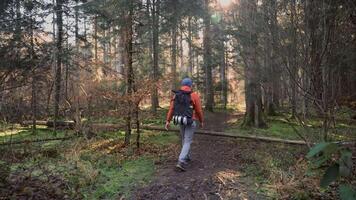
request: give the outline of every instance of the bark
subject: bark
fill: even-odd
[[[228,100],[229,86],[228,84],[229,82],[227,74],[228,74],[228,53],[227,51],[226,53],[224,49],[224,75],[223,81],[224,79],[223,84],[223,106],[225,110],[227,108]],[[225,49],[225,47],[223,48]]]
[[[78,24],[79,20],[79,15],[78,8],[76,7],[75,10],[75,49],[76,47],[75,55],[75,59],[78,66],[77,67],[77,74],[74,79],[76,79],[72,81],[75,81],[73,85],[74,85],[75,101],[75,110],[74,114],[75,124],[75,131],[79,134],[82,130],[81,116],[80,105],[80,68],[78,60],[80,58],[78,57],[79,51],[79,28]],[[78,6],[79,0],[76,0],[76,6],[77,6]],[[84,30],[86,29],[84,26]]]
[[[103,55],[103,59],[104,67],[102,71],[103,71],[105,75],[106,74],[106,70],[108,65],[108,44],[107,40],[108,36],[108,30],[106,26],[105,27],[103,30],[103,35],[104,41],[102,43]]]
[[[244,71],[245,79],[246,110],[244,122],[244,126],[251,126],[260,128],[266,126],[265,122],[262,115],[262,100],[261,91],[260,70],[257,61],[257,41],[258,37],[256,27],[256,20],[257,4],[256,0],[252,1],[248,0],[241,0],[241,10],[242,24],[246,30],[246,36],[248,39],[242,43],[244,50],[243,54],[245,65]]]
[[[291,88],[292,92],[291,93],[291,110],[292,118],[295,118],[297,110],[297,83],[298,72],[297,65],[297,40],[297,36],[296,21],[295,16],[296,18],[296,0],[292,0],[291,3],[291,23],[292,27],[291,34],[292,39],[291,50],[291,65],[290,63],[291,69],[291,76],[290,74]]]
[[[193,73],[194,64],[194,60],[192,46],[192,27],[191,23],[192,17],[188,17],[188,60],[189,64],[188,69],[188,76],[191,77],[192,77]]]
[[[154,0],[153,7],[152,17],[153,27],[153,40],[153,68],[152,79],[154,80],[154,84],[158,82],[159,74],[159,26],[160,0]],[[157,85],[154,85],[152,90],[151,99],[151,104],[152,112],[155,113],[157,112],[157,108],[159,107],[158,90]]]
[[[98,39],[97,41],[98,37],[98,23],[97,25],[98,18],[96,15],[94,18],[94,54],[95,62],[99,61],[98,60]]]
[[[227,88],[226,71],[226,53],[225,51],[224,36],[222,32],[221,34],[222,38],[221,37],[220,52],[220,72],[221,90],[221,101],[224,109],[226,109],[227,103]],[[220,30],[220,32],[224,31],[222,30]]]
[[[280,73],[280,69],[277,63],[277,44],[279,40],[277,32],[277,6],[275,0],[270,0],[272,1],[268,1],[268,7],[270,11],[270,20],[271,22],[269,26],[270,36],[268,43],[268,49],[267,50],[268,54],[267,61],[270,74],[268,78],[269,78],[269,85],[267,93],[267,97],[268,101],[266,102],[267,112],[268,115],[275,115],[276,111],[279,107],[280,93],[281,83],[280,78],[281,74]]]
[[[140,101],[136,99],[135,100],[135,115],[136,135],[137,133],[136,138],[136,146],[139,150],[140,146],[140,138],[141,134],[140,123],[139,115],[140,107],[139,108]],[[133,76],[133,90],[136,94],[137,93],[137,89],[136,80]]]
[[[176,13],[175,14],[175,18],[173,23],[173,27],[171,33],[171,60],[172,68],[171,66],[172,76],[171,89],[175,90],[178,86],[177,73],[177,30],[178,21],[177,18],[177,13]],[[176,1],[173,1],[175,13],[176,11],[177,9]]]
[[[128,9],[125,13],[125,20],[124,27],[122,33],[123,33],[124,51],[124,61],[126,69],[126,82],[127,86],[126,90],[127,98],[127,106],[126,123],[125,144],[125,145],[129,145],[130,144],[131,132],[132,127],[131,126],[132,104],[133,76],[133,71],[132,60],[133,46],[132,41],[133,43],[133,24],[132,20],[133,10],[132,3],[130,3]]]
[[[212,80],[212,63],[211,52],[212,54],[211,45],[211,39],[210,32],[211,32],[210,28],[211,24],[209,4],[209,0],[205,0],[204,3],[205,8],[204,21],[203,40],[204,54],[205,84],[205,108],[209,111],[213,111],[214,101],[214,94]]]
[[[56,0],[56,13],[57,19],[56,17],[57,31],[57,38],[56,45],[57,53],[56,57],[55,78],[55,91],[54,112],[54,130],[56,130],[56,121],[58,120],[59,114],[60,97],[61,93],[61,84],[62,56],[62,50],[63,30],[63,21],[62,17],[63,11],[63,6],[62,8],[63,1],[61,0]]]
[[[64,98],[66,102],[69,102],[68,93],[69,77],[69,65],[68,60],[66,57],[64,62],[65,64],[65,69],[64,73],[65,71],[64,88]],[[67,27],[66,34],[66,51],[69,52],[69,31]],[[65,103],[66,107],[65,109],[67,109],[67,105],[69,104]],[[68,24],[68,21],[67,22]]]
[[[31,103],[32,111],[32,131],[34,134],[36,130],[36,126],[37,110],[37,78],[35,73],[33,70],[32,75],[32,95],[31,99],[32,99]]]
[[[35,133],[36,129],[37,108],[37,80],[36,73],[35,69],[33,69],[32,74],[32,85],[31,83],[32,89],[31,87],[32,93],[31,101],[32,113],[32,132]],[[33,30],[31,27],[31,60],[34,60],[35,58],[34,45]],[[35,68],[36,68],[36,66],[32,66]]]
[[[53,30],[52,38],[53,42],[52,51],[53,52],[52,59],[52,66],[54,73],[56,69],[56,64],[57,58],[56,60],[57,55],[56,40],[57,40],[56,35],[56,14],[55,9],[52,16],[52,32]],[[54,79],[49,88],[47,100],[46,109],[47,113],[50,113],[50,107],[52,95],[55,85],[55,81]],[[52,4],[55,5],[55,0],[52,0]]]
[[[179,49],[180,65],[180,71],[184,71],[182,72],[187,73],[187,69],[188,70],[184,65],[184,61],[183,46],[183,25],[182,23],[184,22],[181,22],[179,27],[180,31],[179,36]]]
[[[15,29],[15,34],[14,38],[16,46],[16,55],[18,58],[19,54],[22,34],[21,25],[21,20],[17,20],[16,22]],[[16,0],[15,4],[16,8],[16,17],[17,19],[21,19],[21,15],[22,15],[21,11],[21,7],[20,0]]]

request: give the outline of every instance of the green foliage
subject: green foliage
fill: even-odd
[[[211,15],[211,20],[213,24],[217,24],[220,23],[220,22],[222,18],[220,13],[216,12],[215,13]]]
[[[342,150],[341,153],[340,161],[339,162],[341,163],[340,168],[340,175],[345,177],[351,174],[352,166],[353,163],[352,158],[352,152],[347,150]]]
[[[340,199],[343,200],[355,200],[356,198],[356,190],[351,187],[352,186],[346,185],[340,185],[339,189],[340,193]]]
[[[333,182],[338,178],[339,178],[339,164],[337,163],[335,163],[332,165],[327,169],[320,182],[320,186],[324,188],[328,186],[329,184]]]
[[[4,187],[6,185],[7,179],[10,173],[10,167],[8,163],[0,160],[0,187]]]
[[[333,143],[329,143],[323,142],[324,143],[320,143],[316,145],[308,152],[307,157],[307,158],[311,158],[322,152],[330,152],[330,149],[335,150],[336,147],[337,149],[337,144]]]
[[[311,166],[315,169],[320,170],[326,169],[324,173],[320,182],[320,187],[325,188],[333,182],[338,181],[336,180],[342,181],[341,177],[347,178],[351,176],[352,172],[352,152],[348,149],[341,146],[335,143],[328,143],[324,142],[316,145],[311,149],[307,155],[307,158],[311,160]],[[339,191],[341,199],[347,199],[353,195],[351,187],[347,186],[341,186]]]

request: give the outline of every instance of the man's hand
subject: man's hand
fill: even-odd
[[[204,128],[204,122],[200,122],[199,124],[199,128]]]
[[[166,121],[165,128],[168,132],[170,126],[170,122]]]

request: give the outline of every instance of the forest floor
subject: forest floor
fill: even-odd
[[[244,175],[241,171],[243,160],[241,154],[252,149],[243,144],[241,147],[241,141],[215,137],[195,135],[194,142],[191,149],[192,155],[192,161],[189,163],[187,172],[180,172],[175,169],[177,155],[171,155],[167,161],[160,164],[154,179],[149,186],[138,189],[133,199],[160,199],[164,200],[173,199],[264,199],[263,195],[259,195],[251,188],[255,187],[254,182]],[[239,114],[234,115],[232,114],[219,112],[217,113],[207,113],[204,130],[224,131],[227,127],[227,122],[231,119],[236,118]]]
[[[141,136],[141,146],[139,150],[133,145],[129,147],[123,146],[124,131],[98,131],[93,138],[75,137],[69,140],[50,141],[35,143],[30,141],[36,139],[73,136],[73,131],[68,130],[58,131],[55,135],[50,128],[39,126],[36,133],[31,133],[30,127],[21,127],[17,125],[3,125],[0,130],[0,142],[17,141],[24,141],[21,145],[0,146],[0,199],[134,199],[315,199],[337,199],[336,183],[327,189],[319,189],[320,173],[310,171],[308,161],[305,157],[308,150],[306,146],[277,143],[271,143],[240,139],[231,139],[200,135],[195,135],[192,147],[192,161],[185,172],[179,172],[174,169],[180,149],[179,134],[155,131],[144,131]],[[213,113],[206,113],[205,130],[224,131],[292,139],[299,139],[293,131],[288,121],[284,121],[285,117],[281,116],[270,118],[269,127],[265,129],[243,129],[239,125],[244,117],[241,113],[234,111],[217,111]],[[339,122],[334,140],[355,137],[355,124]],[[142,113],[143,123],[147,125],[163,125],[166,109],[161,109],[157,116],[150,116],[146,113]],[[311,129],[310,140],[319,136],[317,119],[309,121]],[[112,118],[99,118],[99,123],[120,123],[122,119]],[[133,142],[136,135],[132,135]]]
[[[303,172],[306,172],[306,161],[303,156],[308,152],[306,146],[293,146],[281,144],[257,142],[248,140],[234,139],[230,139],[207,136],[195,135],[191,150],[192,154],[192,160],[189,164],[185,173],[175,169],[175,165],[177,162],[177,152],[170,156],[166,162],[159,164],[153,180],[148,186],[138,189],[132,199],[161,199],[165,200],[174,199],[272,199],[308,198],[315,197],[326,199],[331,199],[336,196],[330,191],[321,195],[317,190],[309,190],[299,186],[293,179],[298,175],[305,177]],[[234,123],[243,121],[243,113],[216,112],[214,113],[206,113],[206,120],[204,129],[218,131],[233,130]],[[303,183],[307,182],[317,188],[317,180],[307,179],[300,182]]]

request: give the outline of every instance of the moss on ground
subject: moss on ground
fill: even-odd
[[[31,128],[23,127],[17,127],[15,128],[7,129],[0,131],[0,143],[8,142],[12,141],[13,142],[25,141],[34,140],[39,139],[37,140],[44,139],[58,137],[63,137],[68,136],[73,134],[74,132],[70,130],[60,130],[55,132],[45,127],[38,127],[34,133],[33,133]]]
[[[53,141],[41,143],[35,143],[28,146],[20,145],[14,146],[11,150],[5,147],[0,147],[0,151],[5,152],[0,161],[5,160],[14,152],[18,157],[17,161],[10,164],[11,172],[13,176],[37,178],[46,181],[46,177],[57,177],[65,182],[66,188],[63,192],[72,199],[117,199],[123,196],[127,199],[135,189],[146,184],[151,180],[155,170],[154,162],[158,159],[163,159],[164,153],[159,153],[159,151],[164,151],[167,145],[171,145],[177,142],[178,138],[175,134],[147,131],[141,135],[142,148],[138,151],[133,147],[124,147],[123,142],[124,132],[104,132],[99,134],[96,138],[89,140],[82,138],[75,138],[71,140],[61,141]],[[47,137],[52,135],[51,130],[45,129],[41,129],[34,136],[30,129],[18,129],[19,133],[12,139],[21,140],[29,140]],[[66,134],[65,132],[59,132],[57,136],[62,136]],[[132,136],[133,143],[136,136],[135,133]]]
[[[316,118],[310,119],[306,122],[305,126],[302,126],[295,121],[287,118],[283,116],[269,117],[267,123],[269,127],[260,129],[256,128],[250,128],[242,127],[239,122],[232,125],[227,131],[229,132],[241,134],[250,135],[273,137],[285,139],[297,140],[301,140],[300,135],[312,142],[316,142],[322,140],[322,132],[321,128],[322,122],[321,120]],[[356,126],[352,124],[347,124],[338,122],[335,127],[330,129],[329,133],[329,137],[331,140],[338,141],[352,140],[356,139]]]
[[[84,199],[117,199],[123,196],[128,199],[133,189],[146,183],[151,179],[154,172],[154,163],[152,159],[143,157],[133,160],[124,161],[122,165],[102,165],[96,168],[98,174],[96,179],[94,183],[81,188]]]

